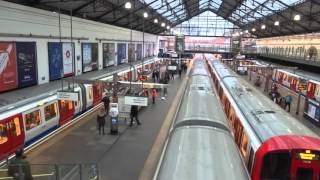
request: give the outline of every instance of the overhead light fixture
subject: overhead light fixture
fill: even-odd
[[[51,13],[55,14],[58,12],[54,11]]]
[[[158,19],[154,19],[154,23],[158,23]]]
[[[240,32],[240,35],[244,34],[242,33],[244,32]]]
[[[169,24],[166,28],[169,30],[170,28]]]
[[[165,27],[166,24],[162,22],[161,25],[161,27]]]
[[[263,24],[261,27],[261,29],[266,29],[266,25]]]
[[[249,33],[249,31],[247,30],[245,30],[245,33]]]
[[[255,32],[257,30],[254,28],[252,28],[252,32]]]
[[[144,12],[143,15],[144,18],[148,18],[148,13],[146,12]]]
[[[300,21],[301,20],[301,16],[298,14],[294,16],[294,20],[296,21]]]
[[[132,6],[130,1],[129,1],[125,3],[125,9],[131,9]]]
[[[274,24],[275,26],[279,26],[279,21],[275,21]]]

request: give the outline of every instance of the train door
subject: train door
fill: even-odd
[[[64,124],[73,118],[74,114],[74,108],[73,101],[59,100],[58,102],[59,106],[60,118],[60,125],[63,125]]]
[[[80,111],[84,112],[86,110],[87,104],[86,93],[86,89],[84,85],[82,84],[79,85],[79,86],[81,90],[80,89],[80,93],[81,99],[80,97],[81,101],[81,106],[82,110]]]
[[[8,125],[9,119],[5,120],[1,120],[0,123],[0,160],[4,159],[9,153],[11,150],[11,149],[8,133]]]
[[[85,86],[86,92],[85,90],[86,94],[87,104],[86,108],[88,108],[92,107],[93,103],[93,90],[92,85],[87,84],[83,85]]]
[[[27,143],[41,133],[41,129],[42,119],[43,121],[41,114],[42,114],[40,109],[41,108],[37,107],[24,113],[23,114],[24,123],[25,127],[26,137],[26,141]]]
[[[315,158],[320,156],[319,155],[308,150],[305,151],[307,152],[299,152],[295,155],[297,156],[292,156],[291,170],[290,171],[292,172],[290,172],[292,179],[299,180],[319,180],[320,168],[320,163],[318,159]]]
[[[58,126],[59,122],[59,114],[58,110],[57,101],[56,101],[49,104],[45,104],[43,110],[44,118],[43,127],[43,131],[47,131]]]
[[[96,105],[101,102],[102,96],[102,89],[100,84],[94,84],[93,87],[93,105]]]

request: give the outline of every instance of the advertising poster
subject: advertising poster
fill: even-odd
[[[17,56],[17,60],[18,80],[18,85],[20,88],[38,84],[37,83],[37,69],[36,48],[36,43],[34,42],[17,42],[16,44]]]
[[[83,43],[82,46],[82,62],[83,72],[93,71],[92,70],[92,44],[88,43]]]
[[[98,45],[97,43],[93,43],[92,46],[92,60],[91,67],[92,65],[92,70],[98,70]]]
[[[111,66],[115,64],[115,43],[104,43],[103,46],[103,65],[104,67]]]
[[[4,42],[0,42],[0,92],[1,92],[17,88],[17,71],[16,52],[15,45],[14,43]]]
[[[183,52],[184,50],[184,46],[185,46],[184,42],[185,43],[184,41],[185,39],[183,35],[179,36],[175,36],[175,51],[178,52]]]
[[[49,42],[48,45],[49,66],[49,79],[52,80],[60,79],[62,76],[63,70],[62,53],[62,48],[59,42]]]
[[[118,57],[118,64],[120,64],[125,63],[126,55],[126,44],[124,43],[118,43],[117,53]]]
[[[63,43],[62,45],[63,61],[63,67],[64,77],[68,76],[73,75],[73,61],[74,57],[73,44],[71,43]]]
[[[131,60],[133,63],[135,60],[135,44],[129,44],[128,47],[129,61]]]
[[[137,44],[137,51],[136,49],[137,55],[137,60],[142,60],[142,44]]]

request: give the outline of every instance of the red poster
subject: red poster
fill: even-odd
[[[4,42],[0,42],[0,92],[1,92],[17,88],[17,69],[16,52],[15,43]]]

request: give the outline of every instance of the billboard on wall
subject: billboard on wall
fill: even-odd
[[[137,44],[137,50],[136,48],[137,56],[137,60],[142,60],[142,44]]]
[[[178,52],[183,52],[185,49],[185,39],[183,35],[177,35],[179,36],[175,36],[175,51]]]
[[[186,36],[185,39],[185,49],[188,50],[226,50],[230,48],[230,38],[220,37],[198,37]]]
[[[96,43],[83,43],[82,46],[82,64],[83,72],[87,72],[91,71],[99,69],[98,68],[98,44]]]
[[[125,63],[126,59],[126,44],[124,43],[118,43],[117,51],[118,59],[118,64],[120,64]]]
[[[135,44],[129,44],[128,47],[129,60],[133,61],[131,62],[135,61]]]
[[[60,79],[62,76],[63,70],[62,53],[62,48],[60,43],[58,42],[49,42],[48,45],[49,71],[49,79],[52,80]]]
[[[15,43],[5,42],[0,42],[0,92],[6,91],[8,90],[15,89],[17,86],[17,70],[16,53]]]
[[[92,46],[92,70],[98,70],[98,43],[93,43]]]
[[[64,43],[62,44],[63,62],[63,69],[64,77],[68,76],[73,75],[73,62],[74,56],[73,49],[73,43]]]
[[[115,64],[115,43],[103,43],[103,66],[105,67],[110,66]]]
[[[36,47],[36,43],[34,42],[17,42],[16,45],[17,57],[17,61],[18,81],[18,86],[21,87],[25,87],[37,84],[37,68]]]

